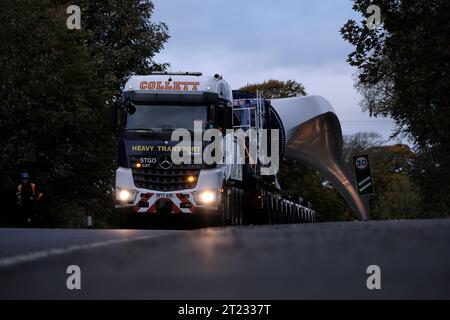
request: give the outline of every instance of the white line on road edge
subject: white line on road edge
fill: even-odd
[[[0,259],[0,268],[8,267],[12,267],[22,263],[31,262],[58,255],[62,255],[70,253],[77,251],[88,250],[108,246],[126,243],[136,241],[146,240],[154,238],[166,236],[171,234],[161,234],[159,235],[153,235],[130,238],[111,240],[104,241],[78,245],[74,245],[64,248],[55,248],[47,250],[38,251],[30,253],[17,255]]]

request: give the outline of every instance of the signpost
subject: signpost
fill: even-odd
[[[361,155],[353,157],[353,161],[355,170],[356,182],[356,186],[358,190],[360,196],[364,196],[375,195],[375,190],[371,170],[370,163],[368,155]]]

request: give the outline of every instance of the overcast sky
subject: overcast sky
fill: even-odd
[[[360,131],[374,131],[380,133],[387,140],[393,128],[393,122],[386,119],[375,119],[362,112],[359,103],[361,97],[354,88],[352,76],[356,71],[346,63],[347,56],[353,49],[340,37],[339,30],[349,18],[361,20],[352,9],[352,0],[281,0],[277,1],[259,0],[229,0],[225,1],[211,0],[153,0],[155,7],[153,22],[166,22],[171,37],[162,52],[155,57],[156,62],[170,62],[172,71],[199,71],[207,75],[222,74],[235,90],[248,83],[261,82],[268,79],[287,80],[292,79],[304,84],[308,94],[321,95],[331,102],[341,121],[344,135]]]

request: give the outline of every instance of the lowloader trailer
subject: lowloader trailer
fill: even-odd
[[[281,118],[289,108],[284,108],[281,116],[272,103],[260,96],[232,90],[228,83],[219,75],[208,77],[196,72],[155,72],[144,76],[133,75],[127,82],[122,95],[112,106],[111,114],[118,142],[115,209],[120,217],[121,227],[138,227],[141,219],[165,217],[202,221],[209,225],[269,224],[312,222],[316,220],[315,211],[299,201],[283,198],[276,174],[279,161],[286,154],[293,154],[291,138],[297,144],[299,128],[293,128],[292,123],[295,114],[289,114],[287,121]],[[365,207],[356,201],[350,205],[358,210]],[[307,162],[301,151],[293,157]],[[317,159],[308,162],[317,168]],[[340,161],[335,161],[334,167],[340,168]],[[206,159],[205,152],[213,150]],[[305,146],[306,154],[312,154]],[[325,155],[320,149],[319,156]],[[330,170],[320,170],[327,174]],[[286,102],[285,98],[278,101]]]

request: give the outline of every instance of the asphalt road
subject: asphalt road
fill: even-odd
[[[0,229],[0,299],[40,298],[85,299],[123,298],[128,299],[354,299],[415,299],[450,298],[450,220],[421,221],[361,222],[206,229],[193,231],[138,230],[66,230]],[[81,270],[81,290],[69,290],[65,284],[69,275],[65,272],[69,265],[78,265]],[[378,265],[381,270],[381,290],[367,290],[367,267],[371,265]]]

